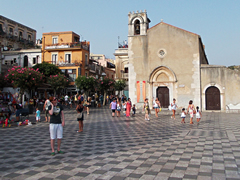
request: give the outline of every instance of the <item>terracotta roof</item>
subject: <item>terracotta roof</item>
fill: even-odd
[[[155,27],[161,24],[164,24],[172,27],[175,28],[179,29],[192,34],[195,35],[200,36],[198,34],[190,32],[190,31],[185,30],[181,28],[179,28],[175,26],[168,24],[164,22],[161,22],[148,29],[149,30],[150,30]]]
[[[43,35],[54,34],[74,34],[80,36],[72,31],[65,31],[63,32],[51,32],[43,33]]]

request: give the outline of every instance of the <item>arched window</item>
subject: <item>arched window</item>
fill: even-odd
[[[23,34],[20,30],[19,35],[19,40],[22,40]]]
[[[140,21],[139,20],[135,20],[134,25],[134,35],[139,35],[140,33]]]
[[[28,67],[28,56],[25,55],[24,58],[24,67]]]
[[[30,43],[31,39],[31,35],[28,35],[28,40]]]

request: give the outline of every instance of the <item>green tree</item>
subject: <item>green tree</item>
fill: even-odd
[[[100,90],[104,92],[104,98],[103,105],[105,105],[106,96],[107,92],[110,88],[114,87],[115,81],[113,79],[107,78],[102,78],[104,79],[99,79],[98,82],[98,86]]]
[[[118,92],[118,97],[119,95],[121,90],[122,92],[126,86],[126,84],[125,80],[119,80],[115,82],[114,86],[115,90],[119,91]]]
[[[78,76],[78,78],[76,78],[75,83],[78,89],[83,90],[84,90],[85,93],[88,97],[89,93],[89,92],[94,91],[96,90],[97,86],[97,79],[95,77],[89,76],[91,77],[82,76]]]
[[[33,66],[33,69],[40,69],[38,70],[46,76],[46,77],[50,77],[52,75],[62,74],[61,70],[56,66],[56,65],[45,62],[40,63],[42,64],[35,64],[37,65]]]
[[[14,66],[8,70],[8,74],[5,76],[5,80],[10,83],[11,83],[14,88],[19,87],[21,92],[19,93],[21,94],[25,92],[23,91],[27,91],[30,95],[31,94],[31,90],[36,89],[36,88],[41,86],[44,80],[43,81],[44,75],[41,73],[40,73],[38,69],[29,68],[25,67],[26,68],[22,68],[19,66]]]
[[[54,91],[54,96],[56,96],[56,92],[61,89],[63,89],[69,85],[69,81],[67,77],[62,74],[58,74],[56,75],[49,75],[51,76],[47,78],[47,83],[51,85],[51,86]]]

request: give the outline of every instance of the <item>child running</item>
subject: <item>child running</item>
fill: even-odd
[[[40,111],[37,107],[36,109],[36,115],[35,113],[36,121],[36,122],[40,122]]]
[[[181,123],[185,123],[186,114],[185,109],[184,107],[182,110],[181,116],[182,120]]]
[[[198,123],[200,121],[202,116],[201,111],[200,112],[198,105],[196,108],[196,118]]]

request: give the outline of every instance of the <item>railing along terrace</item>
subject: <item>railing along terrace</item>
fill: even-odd
[[[48,44],[46,45],[45,49],[54,49],[69,48],[80,48],[85,50],[89,50],[89,46],[85,44],[84,44],[81,42],[76,42],[72,43],[64,43]]]

